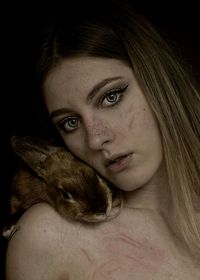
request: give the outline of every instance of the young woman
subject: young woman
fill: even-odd
[[[44,35],[38,70],[42,93],[43,102],[51,119],[67,148],[119,188],[124,191],[125,205],[120,216],[106,223],[87,225],[65,221],[47,204],[39,204],[34,206],[24,214],[18,223],[19,229],[9,243],[7,255],[7,280],[40,279],[116,279],[141,279],[188,279],[195,280],[200,278],[200,220],[199,216],[200,188],[199,168],[200,150],[199,138],[200,134],[200,101],[199,90],[170,49],[153,27],[124,4],[115,2],[111,8],[104,7],[82,11],[68,18],[66,12],[58,14]]]

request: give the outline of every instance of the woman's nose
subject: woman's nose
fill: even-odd
[[[93,120],[92,122],[91,119],[87,126],[87,139],[89,148],[95,150],[100,150],[104,148],[106,146],[113,141],[114,137],[114,135],[112,131],[112,128],[107,124],[103,123],[103,121],[99,120],[97,121]]]

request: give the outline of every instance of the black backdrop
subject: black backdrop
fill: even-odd
[[[0,205],[0,227],[5,223],[7,215],[7,207],[9,195],[11,179],[16,167],[16,162],[11,150],[9,143],[10,136],[16,134],[28,135],[36,133],[40,125],[38,120],[33,117],[33,113],[31,109],[31,101],[29,93],[34,89],[33,69],[35,54],[35,46],[40,28],[53,5],[58,5],[58,2],[52,2],[51,7],[41,7],[41,4],[35,4],[28,3],[21,5],[19,3],[13,4],[11,3],[2,9],[2,15],[4,12],[4,17],[1,24],[1,45],[3,49],[1,52],[1,73],[2,78],[0,99],[1,105],[1,129],[0,146],[1,150]],[[150,20],[160,32],[169,38],[171,42],[177,49],[180,54],[186,61],[189,67],[195,71],[197,76],[200,74],[200,29],[198,17],[198,8],[194,1],[186,2],[181,4],[175,1],[160,1],[161,3],[154,3],[148,4],[140,0],[139,3],[130,0],[130,2]],[[4,279],[3,273],[5,256],[6,244],[0,236],[0,246],[1,252],[0,256],[1,272],[0,279]]]

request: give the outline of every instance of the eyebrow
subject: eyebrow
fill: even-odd
[[[124,78],[120,76],[118,76],[116,77],[108,78],[103,80],[94,86],[90,92],[89,93],[86,100],[88,101],[86,102],[90,102],[97,93],[105,86],[113,81],[118,80]]]
[[[51,119],[52,119],[58,116],[63,115],[72,111],[68,110],[70,109],[65,108],[62,108],[55,110],[50,113],[49,115]]]
[[[116,77],[108,78],[103,80],[94,86],[89,93],[86,99],[86,102],[89,103],[100,90],[108,84],[114,81],[119,80],[123,78],[122,76],[118,76]],[[58,116],[71,112],[69,109],[65,108],[61,108],[56,110],[55,110],[50,113],[50,118],[52,119]]]

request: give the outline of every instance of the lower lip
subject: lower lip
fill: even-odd
[[[122,158],[111,164],[107,167],[109,171],[114,172],[112,173],[117,173],[122,171],[127,168],[130,162],[132,154],[130,154]]]

